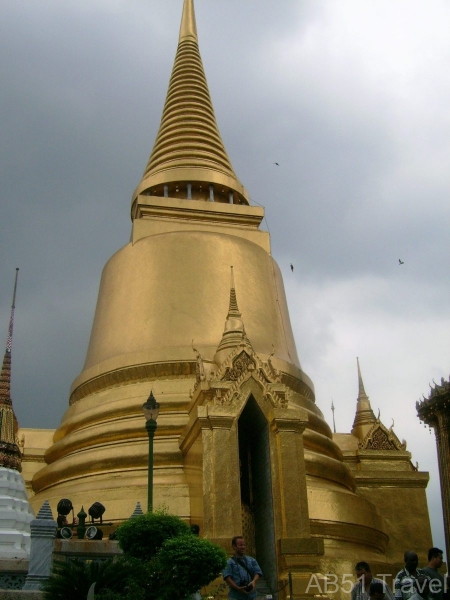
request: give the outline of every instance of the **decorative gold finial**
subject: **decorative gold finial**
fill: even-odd
[[[365,391],[360,368],[359,359],[357,356],[357,361],[358,381],[358,387],[359,391],[358,398],[362,397],[363,396],[367,396]]]
[[[358,386],[358,394],[356,412],[352,430],[352,434],[357,436],[361,440],[376,421],[376,419],[371,407],[370,401],[365,391],[358,357],[357,358]]]
[[[239,311],[236,294],[234,280],[234,275],[233,266],[231,266],[231,275],[230,296],[229,309],[228,314],[228,318],[233,317],[241,317],[241,313]]]
[[[335,408],[334,403],[332,398],[331,408],[333,417],[333,433],[336,433],[335,416]]]
[[[219,365],[223,362],[233,350],[242,344],[246,345],[248,341],[246,336],[244,324],[238,307],[235,288],[233,267],[231,267],[230,297],[229,304],[229,308],[222,337],[214,358],[214,362]]]
[[[180,28],[179,43],[185,39],[192,39],[197,41],[197,32],[195,16],[194,5],[193,0],[184,0],[182,19]]]

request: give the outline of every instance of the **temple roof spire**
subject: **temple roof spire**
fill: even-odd
[[[365,391],[363,382],[361,372],[359,361],[359,359],[357,356],[357,361],[358,381],[358,400],[363,397],[368,399],[367,395]]]
[[[230,296],[229,309],[228,313],[227,318],[235,317],[240,318],[241,314],[238,307],[236,293],[235,289],[234,276],[233,266],[231,266],[231,275]]]
[[[363,439],[366,434],[377,420],[372,410],[369,398],[365,391],[358,356],[357,358],[358,386],[358,394],[356,412],[352,430],[352,434],[357,436],[358,438]]]
[[[194,0],[184,0],[178,47],[167,94],[160,126],[152,152],[140,183],[133,194],[132,207],[136,202],[139,195],[220,202],[249,205],[248,194],[236,176],[222,141],[216,121],[198,45],[197,32],[194,8]],[[135,213],[132,208],[132,219]]]
[[[230,292],[229,307],[227,316],[221,341],[214,357],[214,361],[217,364],[221,364],[229,355],[232,351],[242,343],[246,336],[244,324],[238,306],[235,287],[233,267],[231,265],[231,273]]]
[[[20,451],[16,442],[16,436],[18,428],[17,420],[12,405],[12,401],[10,392],[11,388],[11,359],[13,328],[18,275],[18,267],[16,271],[13,296],[6,348],[3,360],[0,376],[0,467],[6,467],[21,471],[21,458]]]

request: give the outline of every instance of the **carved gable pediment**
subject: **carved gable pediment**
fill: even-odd
[[[199,404],[209,404],[222,406],[239,404],[242,400],[245,393],[242,388],[250,379],[254,380],[261,391],[262,398],[273,406],[279,408],[287,407],[289,390],[281,381],[282,375],[273,365],[269,357],[266,363],[256,354],[247,338],[243,337],[241,344],[233,350],[218,370],[214,372],[198,353],[197,358],[197,378],[193,396],[203,382]]]
[[[233,351],[221,367],[216,375],[215,379],[211,381],[211,386],[215,388],[214,404],[226,405],[236,403],[241,400],[241,387],[251,378],[255,381],[261,390],[264,400],[269,402],[275,407],[287,407],[288,391],[285,385],[281,383],[281,373],[273,367],[270,358],[265,362],[256,354],[247,338],[243,338],[241,346]]]
[[[392,429],[387,429],[381,422],[377,421],[365,437],[359,444],[359,448],[365,450],[377,450],[400,451],[404,451],[406,448],[406,442],[400,442],[398,438]]]
[[[225,372],[221,378],[222,381],[237,381],[247,372],[252,372],[256,367],[255,363],[250,354],[244,349],[236,356],[232,360],[232,365],[225,367]]]

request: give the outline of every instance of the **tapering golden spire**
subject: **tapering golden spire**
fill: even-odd
[[[359,361],[359,359],[357,356],[357,362],[358,382],[358,400],[362,398],[364,398],[368,400],[368,397],[365,391],[363,382],[361,372]]]
[[[228,313],[227,318],[235,317],[240,318],[241,314],[238,307],[236,294],[234,280],[234,273],[232,265],[231,267],[231,275],[230,298],[229,309]]]
[[[238,204],[248,204],[248,195],[236,176],[222,141],[217,125],[199,50],[193,0],[184,0],[183,12],[180,30],[179,42],[159,130],[152,152],[141,182],[133,194],[132,203],[139,194],[227,202]]]
[[[12,406],[12,402],[10,393],[11,385],[11,362],[12,340],[14,316],[18,274],[19,269],[16,269],[16,273],[7,342],[0,375],[0,467],[6,467],[21,471],[21,454],[16,442],[16,438],[18,427],[17,420]]]
[[[365,391],[360,368],[359,359],[357,356],[358,386],[358,392],[357,405],[355,417],[352,430],[352,434],[362,439],[376,421],[376,419],[371,407],[370,401]]]
[[[231,278],[230,293],[229,308],[223,334],[215,355],[213,361],[220,365],[236,347],[238,347],[245,337],[245,330],[241,314],[238,307],[234,281],[233,267],[231,267]]]

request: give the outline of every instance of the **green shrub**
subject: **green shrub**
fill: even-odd
[[[170,515],[163,512],[153,512],[130,519],[121,524],[116,531],[117,538],[119,542],[119,545],[125,554],[144,561],[148,561],[155,556],[157,552],[162,546],[164,541],[170,538],[182,535],[186,535],[190,533],[189,526],[177,516]]]
[[[226,564],[227,556],[224,550],[206,539],[199,538],[193,535],[187,535],[169,539],[164,542],[156,557],[152,562],[154,570],[159,573],[158,592],[158,598],[162,600],[183,600],[203,587],[207,585],[217,577]]]
[[[102,562],[85,562],[78,559],[55,561],[50,578],[43,584],[44,600],[78,600],[86,598],[91,584],[96,582],[96,592],[108,589],[122,593],[125,589],[129,578],[134,578],[139,573],[139,568],[124,561],[113,563],[112,558]]]
[[[117,533],[118,542],[125,555],[113,562],[111,559],[100,563],[72,560],[55,562],[51,577],[44,586],[44,600],[82,600],[86,598],[91,585],[95,582],[95,600],[184,600],[216,578],[226,563],[226,554],[220,547],[205,539],[199,538],[191,533],[189,526],[178,517],[162,512],[154,512],[131,519],[118,526]]]

